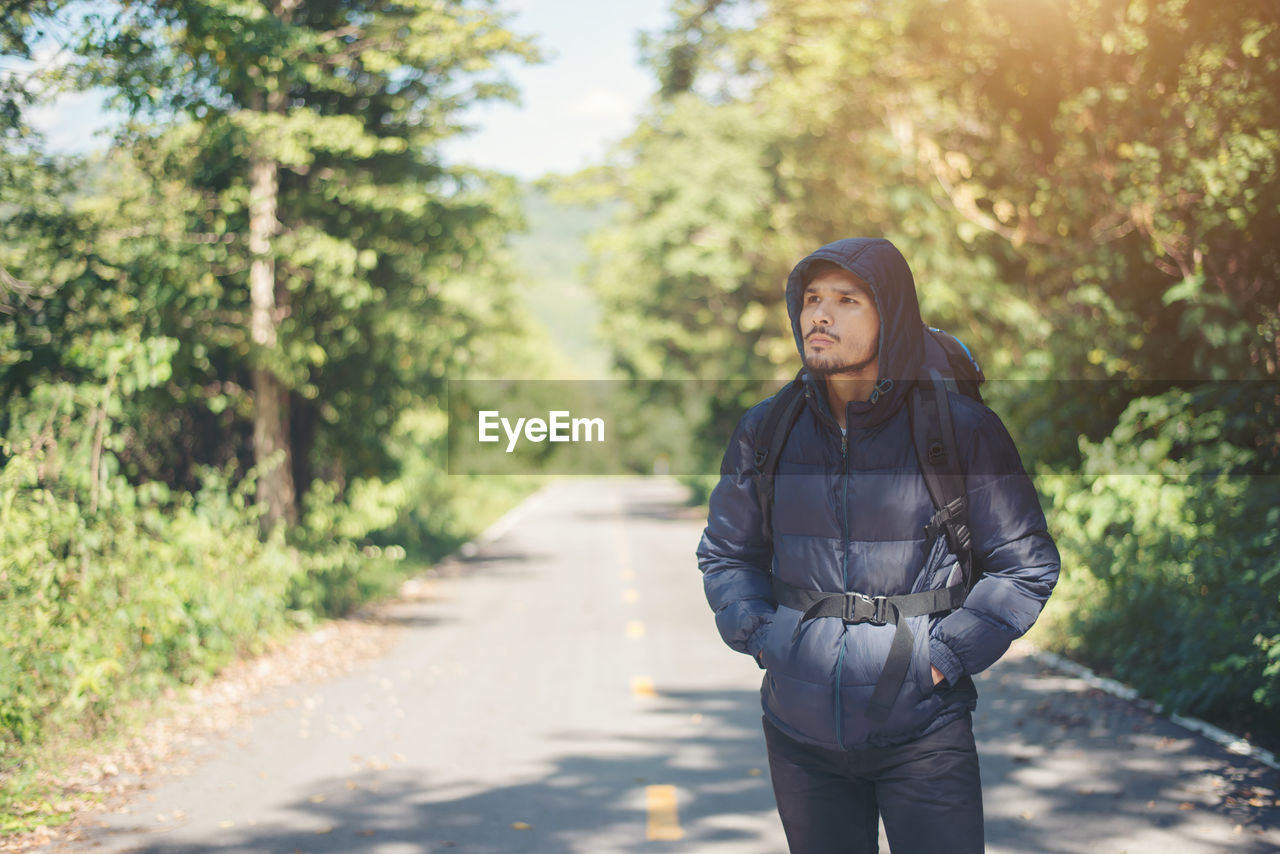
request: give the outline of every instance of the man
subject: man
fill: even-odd
[[[1034,622],[1055,584],[1060,563],[1036,495],[1008,433],[992,410],[957,392],[947,397],[967,495],[973,571],[981,577],[964,598],[937,612],[908,616],[908,595],[954,587],[964,596],[960,564],[946,537],[926,533],[935,510],[917,460],[907,397],[925,371],[925,334],[911,273],[899,250],[884,239],[845,239],[822,247],[797,264],[787,281],[786,299],[794,333],[805,367],[803,407],[783,446],[776,475],[770,538],[764,534],[752,452],[770,401],[746,412],[728,445],[698,554],[707,596],[726,644],[755,658],[765,672],[762,688],[763,724],[778,810],[793,854],[875,852],[878,845],[878,817],[882,817],[893,854],[982,852],[984,842],[979,771],[971,724],[977,694],[971,677],[996,661]],[[875,615],[800,607],[824,597],[853,604],[883,597]],[[906,635],[910,657],[897,683],[884,672],[899,633]],[[902,603],[901,616],[882,605]]]

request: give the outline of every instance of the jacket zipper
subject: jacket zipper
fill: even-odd
[[[841,434],[841,488],[842,496],[840,509],[842,528],[842,591],[847,592],[848,588],[847,572],[848,568],[848,542],[849,538],[847,512],[848,458],[848,438],[846,429]],[[836,742],[843,750],[842,717],[842,698],[841,694],[843,662],[845,656],[847,635],[843,622],[841,628],[841,641],[836,671],[835,692],[835,724]]]

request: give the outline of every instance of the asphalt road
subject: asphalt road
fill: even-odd
[[[681,506],[682,490],[670,481],[580,479],[556,483],[522,507],[508,531],[469,557],[446,562],[424,597],[391,606],[389,616],[402,626],[391,652],[328,682],[300,681],[265,698],[261,713],[211,746],[210,755],[179,776],[157,776],[69,850],[103,852],[505,852],[780,852],[786,850],[771,793],[759,722],[759,672],[751,661],[722,647],[703,597],[693,553],[703,522]],[[1184,854],[1280,851],[1280,775],[1044,666],[1018,647],[980,679],[977,720],[990,853]]]

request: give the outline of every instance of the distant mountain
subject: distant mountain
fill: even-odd
[[[584,270],[588,260],[587,237],[606,223],[612,213],[606,207],[562,204],[552,200],[547,192],[532,186],[526,186],[523,201],[528,231],[511,236],[510,246],[520,268],[521,291],[533,319],[546,330],[549,343],[562,351],[566,371],[572,372],[573,376],[558,376],[567,379],[601,379],[609,377],[609,348],[595,338],[601,308],[585,281]]]

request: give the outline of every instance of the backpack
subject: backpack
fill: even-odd
[[[971,352],[958,339],[938,329],[925,327],[925,363],[928,379],[916,382],[908,393],[908,411],[915,450],[935,511],[926,528],[930,551],[939,535],[945,537],[962,570],[961,582],[943,588],[891,596],[869,596],[862,593],[834,594],[800,588],[772,579],[776,601],[803,612],[793,634],[793,644],[807,621],[820,617],[840,617],[846,624],[866,622],[876,625],[895,624],[897,628],[885,665],[868,704],[867,715],[875,721],[886,722],[909,669],[913,640],[903,618],[947,611],[961,607],[977,578],[973,568],[971,536],[967,518],[968,502],[947,392],[955,391],[982,402],[979,387],[986,379]],[[781,451],[804,403],[803,371],[774,397],[756,439],[751,475],[756,479],[765,541],[772,540],[771,523],[775,477]]]
[[[917,382],[908,397],[908,410],[917,457],[936,512],[926,528],[930,540],[942,533],[961,565],[966,589],[977,583],[972,570],[971,538],[967,520],[967,497],[952,423],[947,391],[955,391],[982,403],[980,388],[986,378],[968,346],[946,331],[925,326],[925,366],[930,382]],[[752,474],[756,479],[762,518],[762,531],[766,542],[772,539],[771,523],[775,477],[781,451],[804,403],[805,389],[802,380],[803,370],[774,397],[755,441]]]

